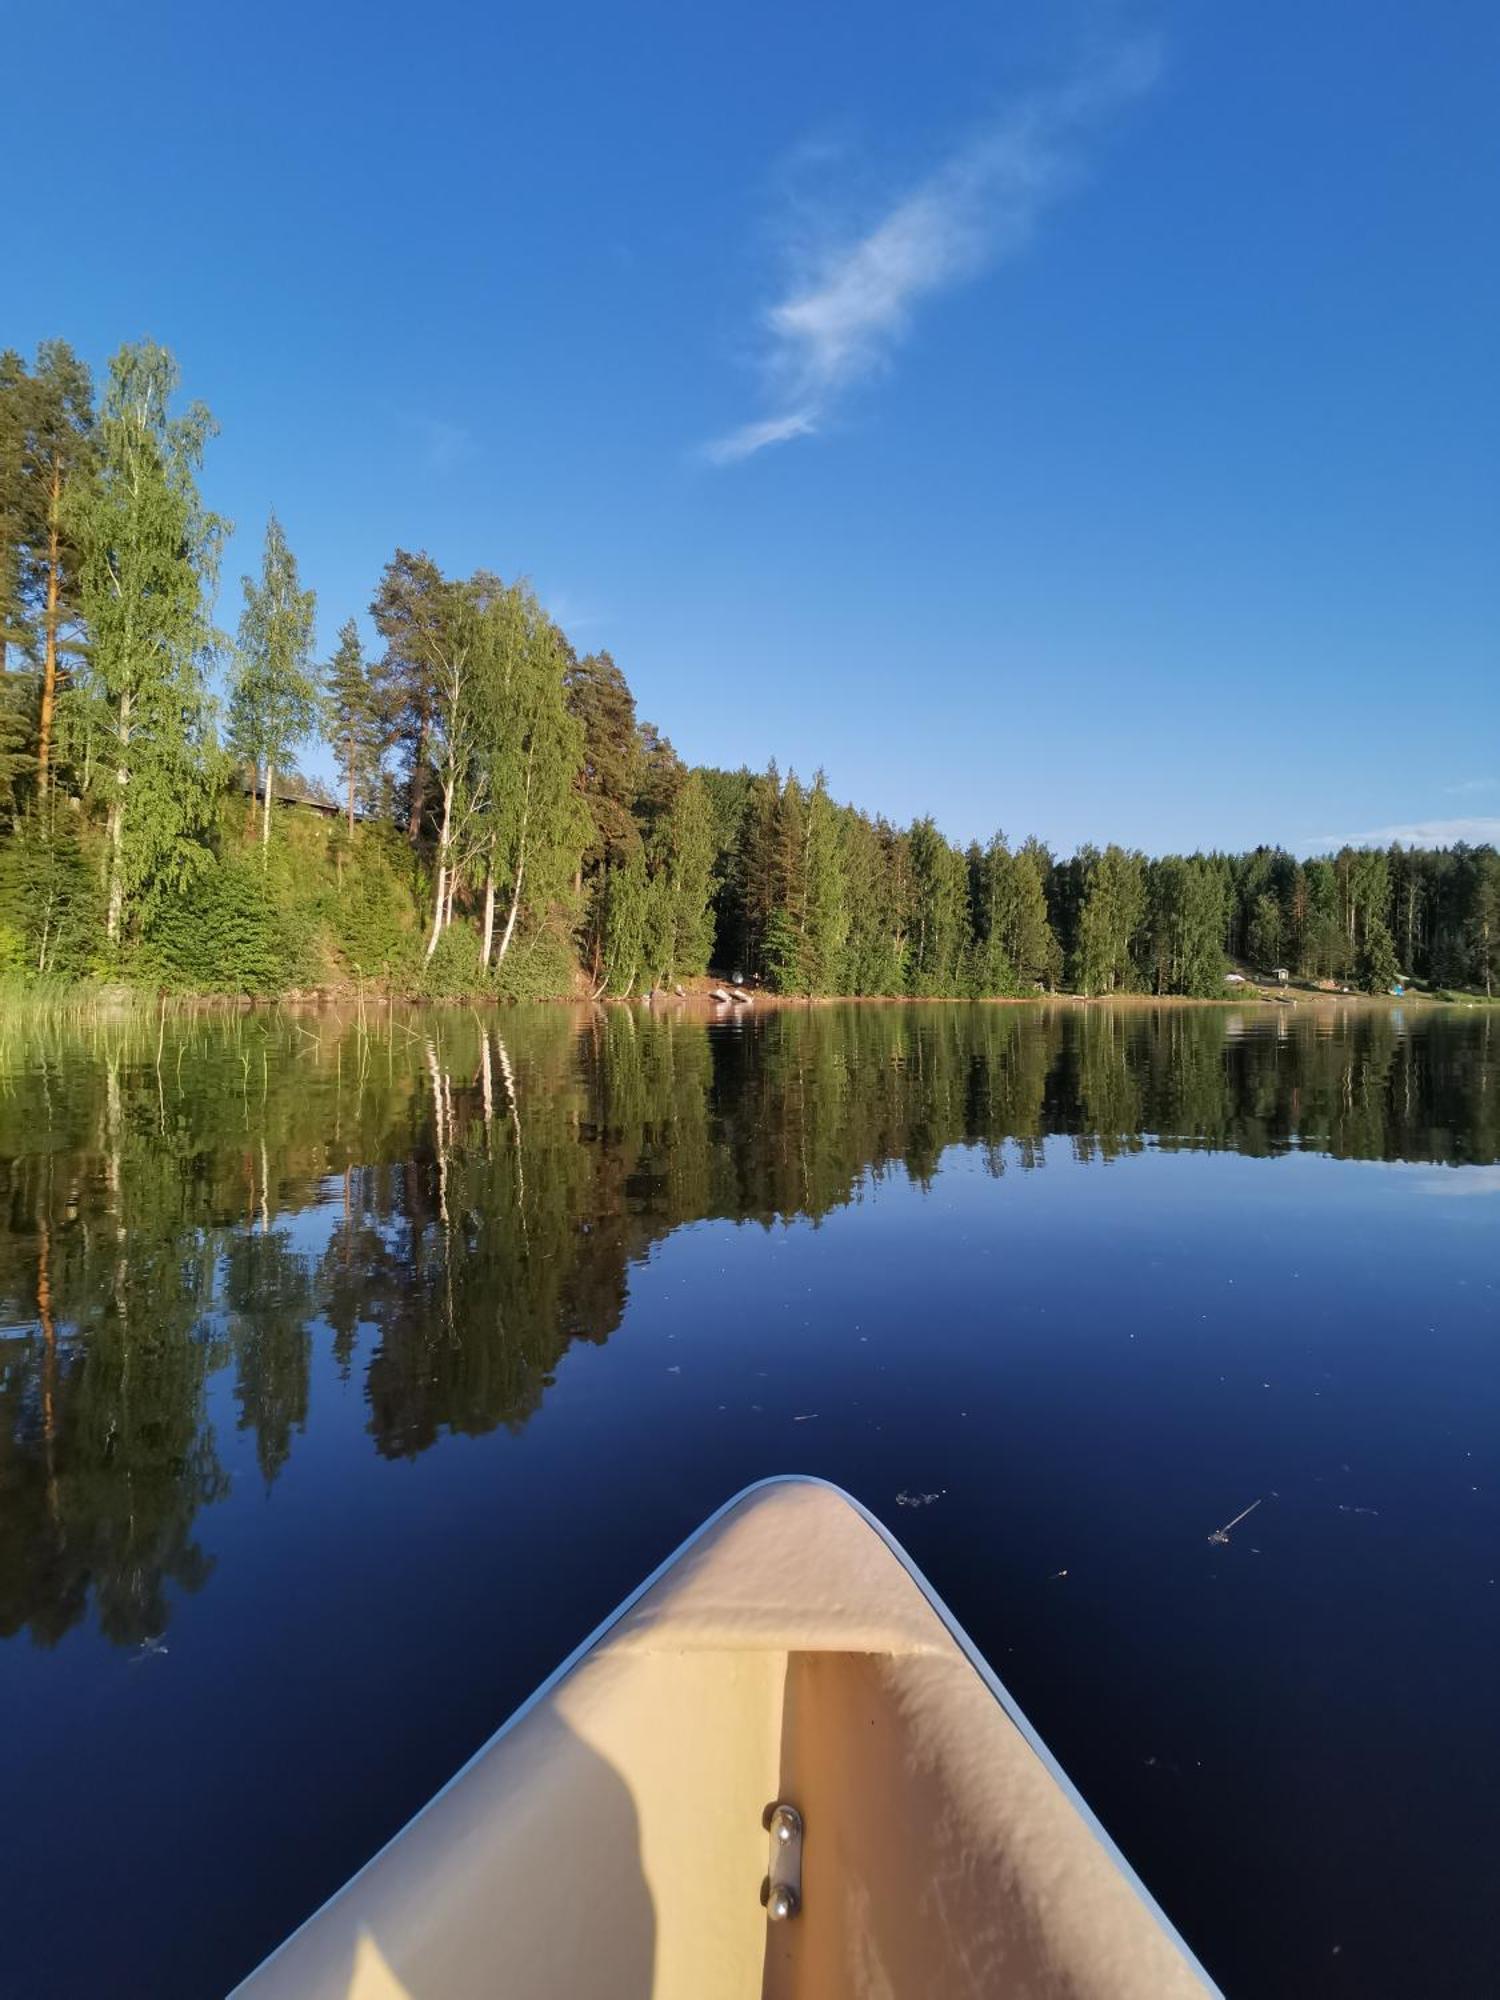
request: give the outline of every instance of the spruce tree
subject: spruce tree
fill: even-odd
[[[341,628],[335,653],[324,670],[324,736],[335,758],[346,803],[348,833],[352,840],[357,804],[369,801],[377,779],[385,742],[385,728],[382,707],[371,671],[365,661],[356,622],[351,618]]]
[[[430,556],[398,548],[384,569],[370,608],[372,620],[386,647],[376,675],[379,704],[398,754],[407,838],[414,848],[422,841],[432,784],[430,748],[438,699],[437,683],[444,617],[449,607],[449,584]]]
[[[1039,985],[1051,991],[1061,982],[1062,952],[1049,918],[1046,885],[1051,869],[1051,858],[1036,838],[1030,838],[1011,860],[1012,896],[1009,912],[1008,952],[1023,991]]]
[[[825,774],[819,769],[806,802],[804,850],[804,917],[801,968],[804,992],[817,996],[839,992],[849,925],[846,876],[839,812],[829,797]]]
[[[1358,965],[1359,983],[1367,993],[1387,993],[1401,976],[1394,941],[1382,917],[1372,916],[1367,919]]]

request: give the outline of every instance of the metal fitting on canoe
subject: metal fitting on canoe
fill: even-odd
[[[774,1923],[797,1916],[801,1906],[802,1847],[804,1830],[802,1816],[795,1807],[785,1802],[778,1802],[767,1808],[763,1818],[770,1836],[770,1851],[768,1871],[763,1897],[768,1917]]]

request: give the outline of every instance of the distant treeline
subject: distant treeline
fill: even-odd
[[[1151,858],[1111,845],[1058,860],[1035,840],[956,849],[926,816],[903,829],[833,801],[822,778],[689,769],[655,727],[638,721],[628,682],[607,652],[579,655],[527,586],[485,571],[453,579],[423,552],[395,551],[369,605],[381,651],[369,659],[350,617],[329,660],[315,659],[315,599],[274,516],[232,640],[213,625],[219,559],[229,524],[203,504],[198,480],[215,425],[202,405],[176,409],[177,366],[150,342],[120,349],[97,405],[88,371],[63,342],[48,342],[34,360],[0,354],[0,969],[21,978],[121,977],[194,990],[252,992],[375,978],[409,991],[626,996],[702,974],[712,962],[794,994],[984,996],[1053,991],[1222,994],[1227,958],[1382,992],[1405,977],[1492,993],[1500,967],[1500,859],[1492,847],[1341,852],[1304,862],[1280,850]],[[298,760],[321,739],[339,773],[336,799],[295,781]]]

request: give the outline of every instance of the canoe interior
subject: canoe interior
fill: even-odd
[[[909,1995],[1061,1995],[1157,2000],[1214,1989],[924,1585],[878,1529],[846,1496],[819,1482],[785,1479],[753,1488],[718,1516],[491,1741],[412,1823],[238,1990],[248,2000],[458,2000],[499,1995],[515,2000],[900,2000]],[[806,1824],[800,1914],[771,1925],[760,1902],[769,1853],[762,1813],[776,1799],[796,1805]]]

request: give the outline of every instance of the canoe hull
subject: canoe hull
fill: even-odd
[[[1214,1989],[957,1625],[884,1530],[847,1496],[817,1480],[767,1481],[734,1499],[622,1606],[399,1836],[238,1990],[248,2000],[468,2000],[468,1995],[557,2000],[892,2000],[904,1995],[1058,1995],[1160,2000]],[[778,1798],[796,1805],[805,1822],[801,1910],[791,1921],[769,1924],[759,1896],[769,1860],[763,1811]]]

